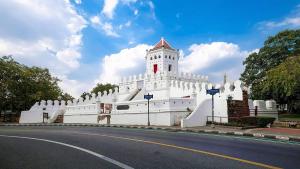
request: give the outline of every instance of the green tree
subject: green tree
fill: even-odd
[[[266,73],[266,78],[262,81],[263,87],[263,93],[269,93],[272,95],[269,97],[273,98],[279,102],[283,104],[287,104],[288,106],[288,111],[291,112],[300,112],[300,56],[295,56],[297,57],[291,57],[287,58],[284,62],[274,68],[270,70]]]
[[[104,93],[102,92],[106,91],[109,92],[110,89],[112,89],[114,93],[116,87],[119,87],[117,86],[112,84],[106,83],[108,84],[103,84],[97,83],[97,85],[90,91],[92,92],[83,92],[80,97],[82,97],[85,101],[85,97],[88,95],[90,97],[92,97],[92,93],[98,94],[98,92]]]
[[[0,58],[0,111],[7,110],[11,110],[18,113],[23,110],[29,109],[35,102],[42,100],[52,100],[57,99],[62,92],[57,83],[58,83],[59,79],[51,76],[48,69],[45,69],[37,67],[29,67],[24,65],[17,62],[10,56],[4,56]]]
[[[89,96],[89,98],[92,96],[91,93],[87,92],[83,92],[85,93],[82,93],[80,97],[84,98],[82,99],[85,100],[86,96]]]
[[[249,86],[251,87],[251,99],[269,99],[272,94],[268,91],[263,90],[264,86],[263,79],[265,79],[266,73],[273,68],[274,68],[283,62],[289,57],[296,56],[300,54],[300,30],[287,30],[278,33],[277,35],[270,37],[264,42],[264,46],[260,49],[258,53],[253,53],[248,56],[244,62],[245,68],[244,72],[241,75],[241,80],[245,82]]]
[[[91,91],[91,93],[93,93],[97,94],[98,92],[102,92],[101,93],[105,91],[109,92],[108,91],[111,89],[112,89],[114,93],[116,87],[118,87],[117,85],[109,84],[110,83],[106,84],[99,84],[99,83],[95,86],[97,87],[94,87]]]
[[[60,97],[62,97],[59,99],[66,101],[76,99],[68,93],[64,93],[63,94],[62,93]]]

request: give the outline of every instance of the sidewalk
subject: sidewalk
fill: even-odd
[[[260,128],[246,129],[242,129],[238,127],[220,126],[216,126],[213,128],[209,126],[203,126],[201,127],[197,127],[185,128],[188,130],[202,130],[210,132],[215,132],[219,134],[241,135],[243,136],[258,137],[267,138],[283,140],[294,141],[300,142],[300,129],[286,128],[277,127],[269,128]]]
[[[253,133],[257,133],[272,134],[286,136],[291,136],[300,137],[300,129],[286,128],[275,127],[273,128],[260,128],[252,129],[248,129],[247,132]]]

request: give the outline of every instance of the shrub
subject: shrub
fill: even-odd
[[[257,124],[257,118],[256,117],[248,116],[244,116],[246,117],[241,117],[240,120],[243,125],[250,126],[256,126]]]
[[[241,117],[241,123],[244,125],[252,126],[265,127],[270,123],[272,124],[275,120],[275,118],[271,117],[253,117],[248,116],[244,117]]]
[[[274,122],[276,118],[270,117],[257,117],[257,126],[261,127],[265,127],[269,124],[271,123],[272,125],[273,123]]]
[[[231,118],[229,119],[229,123],[217,123],[215,122],[214,124],[222,125],[227,126],[246,127],[249,126],[266,127],[268,124],[272,123],[271,124],[275,121],[275,118],[271,117],[260,117],[248,116],[244,116],[246,117],[236,118]],[[208,120],[207,125],[209,125],[212,123],[209,121]]]

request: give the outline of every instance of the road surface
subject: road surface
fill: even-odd
[[[101,127],[70,127],[62,126],[22,127],[19,126],[15,127],[0,127],[0,169],[27,169],[44,168],[85,169],[102,168],[106,169],[115,168],[147,168],[164,169],[177,168],[181,169],[204,168],[222,168],[226,169],[241,168],[299,168],[300,164],[300,144],[275,141],[264,139],[209,134],[159,131],[155,130],[133,129]]]

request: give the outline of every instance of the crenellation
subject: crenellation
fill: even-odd
[[[53,101],[51,100],[47,100],[46,105],[50,107],[51,106],[53,105]]]
[[[111,89],[110,88],[107,95],[112,95],[113,94],[113,90]]]
[[[208,87],[207,85],[208,89],[212,89],[213,88],[213,84],[212,83],[208,83]]]
[[[209,87],[207,82],[206,84],[205,82],[201,84],[201,93],[206,93],[206,91]]]
[[[78,100],[78,104],[82,105],[83,101],[83,98],[80,97]]]
[[[59,101],[58,100],[54,100],[54,106],[59,106]]]
[[[67,102],[67,106],[72,106],[73,104],[71,100],[68,100]]]
[[[195,92],[200,92],[201,90],[201,84],[198,82],[196,82],[195,85]]]
[[[77,99],[73,99],[72,104],[72,105],[76,105],[77,103]]]
[[[61,100],[60,105],[61,106],[63,107],[66,106],[66,101],[65,100]]]
[[[84,101],[84,102],[88,102],[90,99],[89,95],[86,95]]]
[[[102,95],[100,91],[97,93],[97,99],[100,99]]]

